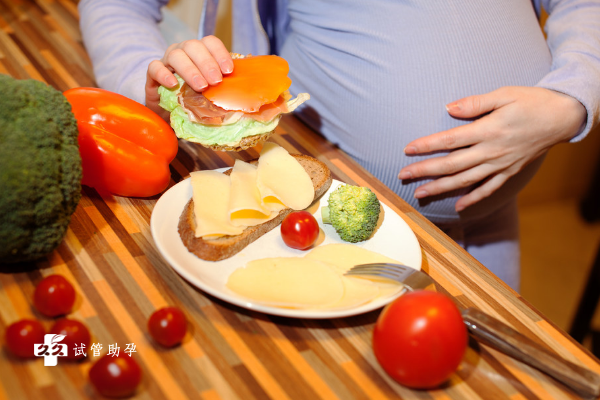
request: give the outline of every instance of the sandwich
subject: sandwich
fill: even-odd
[[[178,223],[178,232],[183,243],[187,249],[201,259],[209,261],[218,261],[230,258],[277,226],[293,211],[307,208],[328,190],[332,182],[331,172],[325,164],[313,157],[297,154],[290,154],[283,148],[271,142],[266,142],[263,147],[259,158],[248,162],[237,160],[234,167],[222,173],[215,171],[196,171],[191,173],[192,197],[185,206]]]
[[[196,92],[176,74],[179,84],[171,89],[161,86],[159,90],[160,98],[160,106],[170,112],[170,123],[178,137],[218,151],[240,151],[254,146],[267,140],[277,126],[282,115],[293,111],[311,97],[306,93],[302,93],[292,100],[289,90],[292,81],[287,75],[290,69],[287,61],[280,57],[272,55],[262,56],[244,56],[232,53],[234,66],[232,74],[224,75],[221,83],[209,87],[201,93]]]

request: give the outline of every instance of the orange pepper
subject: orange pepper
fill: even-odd
[[[159,194],[167,188],[171,176],[168,164],[176,157],[179,142],[169,124],[155,113],[143,105],[122,95],[102,89],[81,87],[65,91],[64,95],[71,104],[73,112],[78,123],[79,134],[78,138],[83,170],[82,184],[122,196],[147,197]]]
[[[292,80],[287,76],[289,70],[289,66],[286,60],[278,56],[272,55],[256,56],[233,60],[234,68],[232,73],[224,76],[222,82],[217,85],[209,86],[202,94],[216,105],[226,110],[233,110],[247,112],[257,112],[263,105],[275,102],[283,92],[289,89]]]

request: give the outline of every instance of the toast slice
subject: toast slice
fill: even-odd
[[[231,145],[203,145],[206,147],[211,149],[215,151],[234,151],[238,152],[258,145],[267,141],[275,131],[272,131],[261,134],[249,136],[242,138],[237,144]]]
[[[291,213],[292,209],[281,210],[278,216],[262,224],[248,227],[239,235],[221,237],[216,239],[206,240],[195,236],[195,222],[193,202],[193,197],[187,203],[180,217],[178,231],[182,241],[188,250],[203,260],[212,261],[218,261],[232,257],[251,243],[279,225],[287,215]],[[332,182],[331,172],[325,164],[315,158],[304,155],[292,154],[306,170],[312,181],[315,191],[314,199],[318,199],[328,190]],[[230,174],[232,169],[228,169],[224,174]],[[249,163],[256,164],[259,160],[253,160]]]

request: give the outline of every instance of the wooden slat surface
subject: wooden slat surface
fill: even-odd
[[[143,399],[389,399],[406,398],[429,399],[570,399],[578,397],[550,378],[494,350],[472,342],[460,368],[445,387],[430,391],[411,391],[395,383],[380,368],[371,351],[371,330],[380,310],[349,318],[326,320],[301,320],[275,317],[241,309],[214,298],[187,284],[164,260],[155,247],[149,228],[150,216],[157,198],[137,199],[100,195],[86,186],[63,243],[48,259],[28,266],[27,272],[15,273],[5,268],[0,272],[0,333],[10,324],[24,317],[38,318],[49,328],[53,320],[40,316],[31,305],[34,287],[44,276],[59,272],[73,283],[79,295],[72,318],[81,320],[92,330],[92,342],[103,343],[103,354],[110,344],[118,344],[122,351],[128,342],[136,345],[134,356],[143,368],[144,378],[136,397]],[[415,232],[423,249],[423,269],[437,279],[448,293],[456,296],[465,305],[474,306],[504,321],[532,339],[569,360],[600,373],[599,361],[535,310],[531,305],[502,283],[440,231],[340,151],[293,117],[284,117],[273,140],[292,152],[312,155],[329,165],[335,179],[371,187],[383,202],[399,213]],[[0,72],[22,79],[38,79],[62,91],[76,86],[95,86],[92,69],[79,34],[76,0],[0,0]],[[86,377],[94,359],[90,354],[82,363],[59,362],[58,367],[44,367],[42,358],[24,361],[16,359],[3,350],[0,354],[0,399],[80,398],[97,397]],[[192,328],[182,346],[167,351],[153,344],[146,330],[146,320],[155,309],[172,304],[185,310]],[[245,160],[259,156],[255,149],[236,153],[217,153],[181,140],[178,158],[171,164],[172,185],[187,177],[190,171],[231,166],[237,157]]]

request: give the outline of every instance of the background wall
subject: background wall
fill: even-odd
[[[588,189],[597,164],[600,158],[600,131],[595,128],[583,141],[576,143],[560,144],[551,149],[541,168],[535,177],[521,193],[519,197],[519,203],[523,206],[531,206],[537,203],[570,198],[582,198]]]
[[[171,0],[167,6],[168,10],[170,11],[182,21],[183,21],[192,32],[196,33],[197,31],[202,10],[203,0]],[[217,17],[218,18],[215,35],[221,39],[228,48],[231,48],[231,0],[220,0]]]

